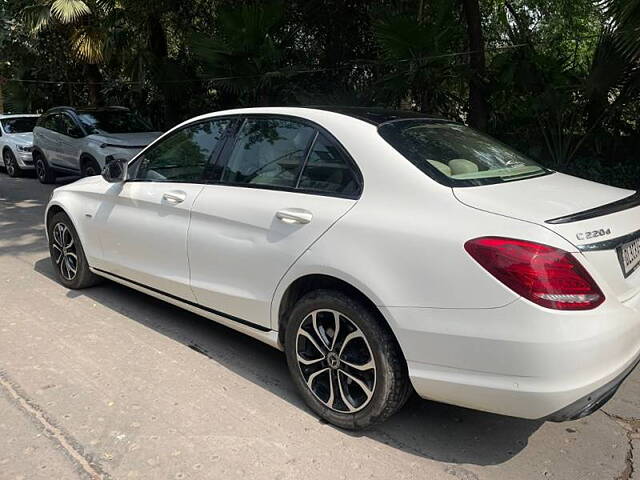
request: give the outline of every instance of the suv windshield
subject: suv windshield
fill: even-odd
[[[482,185],[526,178],[546,174],[551,172],[530,159],[492,138],[459,124],[443,121],[421,120],[392,121],[381,125],[378,130],[379,134],[398,151],[421,170],[443,184],[454,187]]]
[[[15,117],[1,120],[3,131],[7,134],[25,133],[32,132],[35,126],[37,121],[37,117]]]
[[[151,127],[138,116],[130,111],[122,110],[99,110],[97,111],[78,111],[78,116],[82,124],[89,134],[96,133],[131,133],[148,132],[153,131]]]

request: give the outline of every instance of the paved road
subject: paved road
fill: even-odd
[[[414,399],[401,412],[385,424],[359,434],[345,432],[321,422],[308,411],[295,393],[282,354],[245,336],[111,282],[82,292],[68,291],[53,280],[42,225],[43,210],[51,189],[31,178],[15,179],[0,175],[0,479],[295,479],[514,479],[640,479],[640,464],[632,471],[640,456],[640,399],[640,370],[632,376],[604,410],[577,422],[558,424],[513,419]]]

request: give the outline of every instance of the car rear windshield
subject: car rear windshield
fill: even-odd
[[[148,132],[153,131],[151,127],[135,113],[123,110],[107,110],[105,111],[79,111],[78,116],[85,129],[90,133],[101,133],[101,132],[114,134],[119,133],[131,133]]]
[[[24,133],[32,132],[36,124],[37,117],[16,117],[14,118],[4,119],[0,121],[2,124],[3,131],[7,134]]]
[[[530,159],[496,140],[460,124],[443,121],[418,119],[391,121],[381,125],[378,130],[379,134],[399,152],[421,170],[441,183],[452,187],[484,185],[522,179],[546,174],[551,172]]]

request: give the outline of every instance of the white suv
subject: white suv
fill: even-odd
[[[4,167],[8,175],[12,177],[20,176],[23,170],[28,170],[33,169],[32,151],[33,145],[33,130],[39,115],[0,115],[0,165]]]
[[[154,130],[137,115],[125,107],[111,107],[78,109],[70,107],[55,107],[41,116],[33,132],[33,158],[38,178],[42,183],[54,183],[57,173],[72,175],[90,176],[99,174],[105,163],[105,158],[112,156],[123,159],[130,159],[162,133]]]

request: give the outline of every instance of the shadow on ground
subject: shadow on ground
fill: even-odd
[[[0,177],[0,255],[15,255],[36,252],[47,248],[44,238],[43,216],[49,193],[56,187],[70,182],[76,179],[75,177],[66,177],[59,179],[55,185],[41,185],[36,178],[28,173],[22,178],[12,178],[3,173]]]
[[[352,436],[366,436],[408,453],[443,462],[488,465],[500,464],[512,458],[527,445],[529,437],[541,426],[542,422],[510,418],[422,400],[414,396],[402,410],[388,421],[365,432],[342,432]],[[97,287],[79,291],[70,291],[66,294],[70,299],[85,296],[204,355],[299,408],[308,411],[294,388],[282,353],[251,338],[203,318],[113,282],[106,281]],[[44,258],[34,263],[36,271],[54,280],[54,271],[49,259]]]

